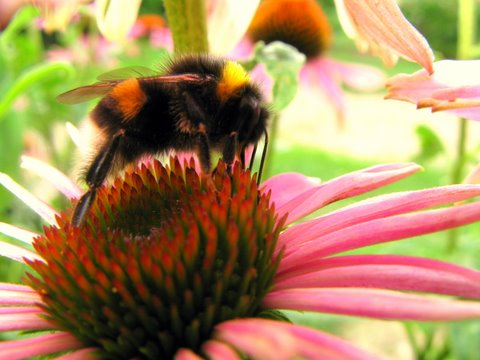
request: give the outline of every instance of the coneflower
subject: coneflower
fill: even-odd
[[[172,159],[167,167],[155,160],[144,164],[102,187],[83,228],[71,227],[71,209],[58,214],[2,174],[0,181],[50,222],[40,235],[5,224],[0,224],[0,231],[24,241],[33,243],[35,252],[4,243],[0,245],[0,253],[30,266],[24,285],[0,283],[0,331],[29,331],[28,338],[0,342],[0,358],[15,359],[51,354],[63,359],[128,359],[132,358],[221,359],[291,359],[299,356],[311,359],[375,359],[344,341],[322,332],[292,324],[278,309],[304,310],[392,319],[436,320],[455,320],[480,317],[480,302],[424,296],[400,291],[432,293],[478,299],[480,295],[480,272],[435,260],[401,256],[377,255],[338,255],[344,251],[458,226],[480,220],[480,202],[438,209],[442,205],[480,196],[480,185],[459,185],[374,197],[307,221],[301,219],[327,204],[363,193],[401,179],[421,169],[413,164],[381,165],[351,173],[321,184],[299,174],[280,174],[257,187],[256,178],[236,165],[230,173],[220,162],[210,181],[197,173],[193,164]],[[77,198],[82,194],[73,183],[41,162],[24,157],[24,165],[47,177],[70,198]]]

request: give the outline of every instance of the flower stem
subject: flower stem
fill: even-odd
[[[456,153],[456,157],[452,169],[450,182],[453,184],[457,184],[461,182],[463,178],[464,174],[464,168],[466,160],[466,147],[468,132],[468,120],[462,117],[459,121],[458,139]],[[458,228],[454,228],[449,230],[448,234],[447,253],[453,253],[457,249],[458,245],[458,239],[459,235]]]
[[[165,7],[174,43],[174,50],[176,55],[188,53],[208,53],[208,42],[206,20],[206,8],[204,0],[164,0]]]
[[[458,0],[458,17],[457,32],[458,36],[457,45],[457,59],[471,59],[475,44],[476,28],[475,12],[476,8],[475,0]],[[459,125],[456,156],[452,169],[451,176],[451,183],[455,184],[460,183],[463,177],[466,160],[466,145],[468,134],[468,125],[467,120],[463,118],[459,120]],[[447,250],[449,253],[454,252],[458,245],[458,229],[451,229],[448,234],[448,239]]]
[[[476,9],[475,0],[458,0],[458,17],[457,32],[458,36],[457,45],[457,59],[467,59],[472,58],[471,54],[474,44],[476,32],[476,28],[475,11]]]

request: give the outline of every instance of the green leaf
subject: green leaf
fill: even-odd
[[[30,86],[42,81],[54,78],[61,79],[68,79],[73,77],[75,73],[75,70],[73,66],[67,63],[61,62],[57,62],[55,63],[49,63],[36,66],[25,73],[10,87],[4,97],[0,101],[0,122],[5,114],[10,108],[15,98],[27,90]]]
[[[425,125],[418,125],[415,131],[419,141],[420,145],[420,149],[419,153],[415,157],[415,161],[422,162],[432,160],[441,154],[445,152],[445,147],[442,142],[440,138],[432,129]]]
[[[268,74],[272,77],[274,82],[273,91],[273,110],[279,111],[285,108],[293,99],[297,93],[299,82],[299,72],[306,60],[305,55],[301,53],[294,47],[279,41],[275,41],[266,45],[261,42],[256,45],[255,50],[255,58],[258,63],[263,63],[266,67]]]

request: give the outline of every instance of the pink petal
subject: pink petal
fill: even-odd
[[[315,219],[298,224],[284,231],[280,236],[277,248],[281,249],[285,246],[285,254],[295,251],[298,246],[314,239],[353,225],[380,218],[385,218],[394,215],[416,211],[435,206],[458,202],[464,200],[480,195],[480,186],[474,185],[454,185],[416,191],[395,193],[375,197],[359,202],[336,211],[319,217]]]
[[[242,359],[236,351],[226,344],[222,342],[214,340],[210,340],[203,344],[202,348],[203,354],[207,355],[208,359],[215,360],[240,360]]]
[[[29,292],[22,289],[18,291],[14,290],[0,290],[0,306],[35,306],[40,303],[42,303],[40,296],[35,292],[33,290]]]
[[[431,107],[433,112],[440,111],[447,111],[455,115],[475,120],[480,120],[480,78],[477,74],[480,67],[480,61],[476,60],[461,61],[459,60],[442,60],[434,63],[435,72],[431,76],[424,70],[415,73],[410,75],[404,74],[397,75],[387,82],[388,93],[385,98],[411,102],[416,103],[418,108]]]
[[[191,350],[189,349],[183,348],[179,350],[175,353],[174,360],[202,360],[203,358],[198,355]]]
[[[52,329],[52,324],[48,322],[44,319],[39,316],[42,312],[37,309],[31,313],[22,313],[0,314],[0,331],[22,331],[39,330],[43,330]]]
[[[344,120],[344,114],[346,110],[346,105],[340,79],[336,75],[330,68],[324,57],[308,61],[305,66],[303,66],[300,72],[300,78],[303,84],[311,86],[319,86],[324,91],[334,106],[337,114],[337,120],[340,126],[343,126]]]
[[[354,89],[361,91],[374,91],[382,88],[385,84],[386,78],[384,73],[376,67],[358,63],[343,62],[332,58],[323,57],[322,57],[308,61],[308,66],[313,66],[317,69],[323,69],[337,79],[337,82],[345,84]]]
[[[39,236],[38,234],[28,230],[12,225],[6,223],[0,222],[0,233],[24,242],[28,244],[31,244],[34,238]]]
[[[280,218],[288,212],[287,225],[333,202],[346,198],[358,195],[399,180],[421,169],[418,165],[412,163],[410,164],[395,164],[379,165],[351,173],[334,179],[324,183],[314,188],[309,189],[301,193],[291,200],[277,207],[277,213]],[[272,197],[272,201],[275,202],[275,197]]]
[[[464,301],[428,297],[385,290],[358,288],[324,288],[320,289],[295,289],[272,291],[263,299],[263,304],[266,308],[277,309],[307,311],[312,311],[386,319],[433,321],[447,321],[480,318],[480,302]]]
[[[351,226],[318,238],[298,248],[295,252],[288,254],[282,259],[278,272],[291,271],[307,264],[311,261],[338,253],[375,244],[402,239],[443,230],[468,224],[480,220],[480,202],[470,204],[441,209],[432,210],[411,214],[398,215],[365,222]]]
[[[425,258],[383,255],[361,255],[359,256],[347,256],[319,259],[291,273],[285,272],[275,280],[275,290],[299,288],[330,287],[359,287],[417,291],[474,298],[480,298],[480,272],[443,262]]]
[[[427,98],[431,98],[433,93],[438,90],[444,88],[444,85],[430,77],[426,71],[423,69],[410,75],[406,74],[399,74],[388,80],[386,85],[388,92],[384,99],[392,99],[416,103],[422,99]]]
[[[0,183],[33,210],[43,218],[47,223],[51,225],[56,224],[55,216],[57,215],[56,211],[51,207],[47,204],[39,199],[24,188],[18,184],[6,174],[0,173]]]
[[[98,359],[98,356],[97,349],[93,348],[86,348],[79,350],[67,353],[67,354],[57,357],[53,358],[56,360],[91,360]]]
[[[29,306],[31,307],[23,306],[7,306],[5,307],[0,307],[0,313],[1,315],[10,314],[22,314],[29,313],[27,314],[36,313],[38,314],[43,313],[42,312],[39,307],[35,306]]]
[[[39,255],[31,251],[15,245],[0,241],[0,255],[21,263],[25,263],[25,259],[31,260],[31,261],[35,260],[44,261]]]
[[[302,174],[296,173],[281,173],[266,180],[261,186],[261,191],[266,192],[271,191],[272,193],[271,198],[277,208],[278,208],[304,192],[317,186],[321,183],[320,179],[308,177]]]
[[[55,168],[44,162],[34,158],[25,155],[21,157],[22,162],[20,166],[31,171],[38,175],[47,180],[59,190],[63,194],[69,198],[69,199],[78,198],[83,194],[83,191],[69,178],[64,174]]]
[[[469,99],[480,99],[480,85],[475,86],[462,86],[451,88],[449,87],[438,90],[433,93],[433,98],[440,100],[454,100],[458,98]],[[480,63],[479,66],[480,69]]]
[[[75,338],[70,334],[62,332],[60,333],[49,334],[36,336],[28,339],[14,340],[0,342],[0,359],[7,359],[11,360],[18,359],[23,359],[36,356],[51,354],[63,351],[67,351],[81,348],[83,345]]]
[[[376,357],[365,353],[355,348],[345,341],[319,331],[288,323],[263,319],[245,319],[232,320],[217,324],[215,337],[231,344],[254,359],[290,359],[298,357],[313,359],[350,359],[376,359]]]
[[[8,283],[0,283],[0,290],[12,291],[16,291],[30,293],[35,293],[35,291],[30,287],[25,285]]]
[[[475,108],[461,109],[447,111],[458,117],[469,119],[471,120],[480,121],[480,107],[473,107]],[[434,109],[434,111],[441,111],[438,109]]]
[[[394,61],[394,55],[402,56],[405,59],[416,62],[423,66],[429,73],[433,73],[433,53],[427,41],[410,23],[404,16],[397,4],[395,0],[336,0],[337,12],[346,33],[351,37],[355,36],[358,44],[361,50],[368,49],[376,55],[378,55],[390,66]]]

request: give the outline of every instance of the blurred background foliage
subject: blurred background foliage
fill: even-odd
[[[20,155],[25,154],[36,157],[69,174],[74,166],[75,148],[66,131],[65,122],[80,126],[94,103],[65,106],[56,101],[57,95],[74,87],[94,82],[97,75],[113,68],[131,65],[154,66],[167,50],[152,46],[148,38],[143,37],[120,45],[108,44],[98,33],[94,20],[88,12],[80,12],[64,32],[44,33],[39,25],[39,11],[29,5],[20,10],[0,36],[0,171],[8,174],[21,184],[61,211],[69,203],[44,181],[20,168]],[[269,175],[281,172],[296,171],[325,180],[377,163],[376,159],[365,159],[352,154],[334,152],[329,149],[307,146],[301,143],[284,145],[275,148]],[[400,4],[407,18],[425,35],[439,58],[454,58],[456,53],[457,1],[401,0]],[[425,330],[409,330],[409,333],[421,332],[423,340],[416,344],[416,359],[477,359],[480,352],[480,330],[477,322],[432,326]],[[412,254],[453,261],[466,266],[480,268],[479,225],[475,224],[462,229],[462,236],[455,251],[447,251],[445,236],[439,234],[373,247],[368,253],[385,253]],[[417,160],[429,170],[396,184],[383,188],[382,192],[410,190],[447,184],[449,160],[445,150],[445,140],[436,132],[435,123],[419,125],[417,131],[410,136],[418,138],[418,152],[406,160]],[[14,224],[39,232],[43,223],[40,219],[2,187],[0,187],[0,221]],[[333,55],[341,59],[357,60],[381,67],[379,60],[358,54],[353,44],[343,33],[339,25],[333,1],[320,0],[334,30]],[[307,323],[313,321],[320,327],[342,333],[351,323],[351,319],[319,315],[319,319],[297,313],[298,321]],[[17,281],[24,268],[9,261],[1,261],[0,268],[2,280]],[[155,0],[143,0],[140,14],[164,14],[162,3]],[[395,68],[386,70],[389,74],[416,71],[415,65],[401,62]],[[469,160],[472,166],[478,161],[478,145]],[[441,345],[427,339],[435,336],[443,338]]]

